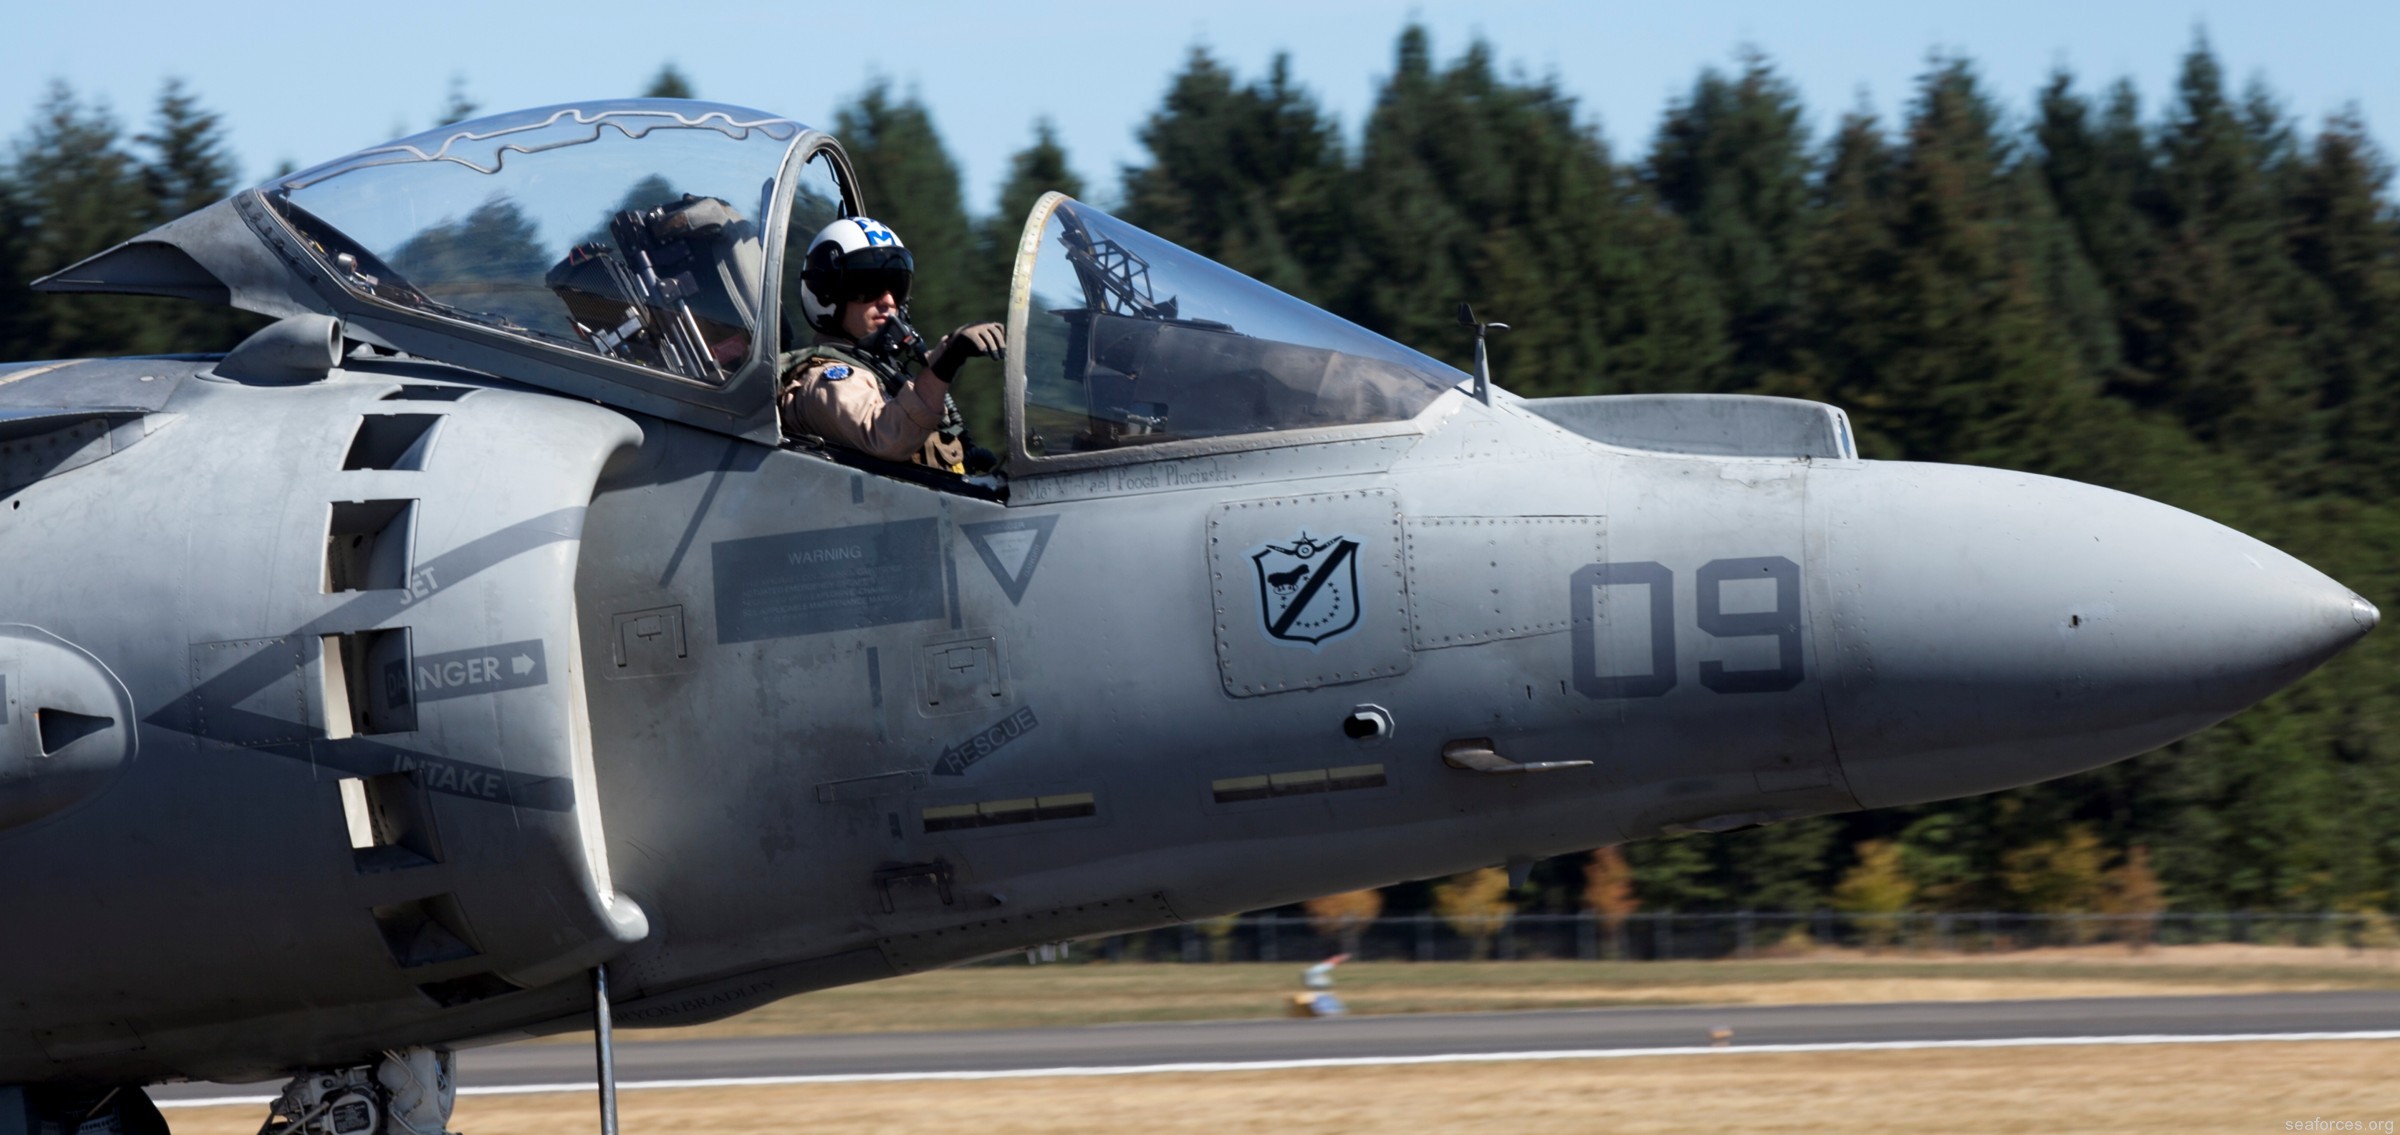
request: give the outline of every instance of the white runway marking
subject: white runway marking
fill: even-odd
[[[984,1070],[827,1074],[632,1081],[618,1083],[621,1091],[824,1084],[984,1080],[1269,1071],[1359,1067],[1600,1059],[1690,1055],[1723,1056],[1750,1054],[2277,1042],[2400,1040],[2400,1030],[2198,1035],[2157,1034],[2146,1035],[1811,1043],[1560,1050],[1175,1063]],[[483,1096],[595,1092],[594,1082],[460,1088],[459,1096]],[[160,1109],[265,1104],[277,1098],[271,1094],[157,1102]]]

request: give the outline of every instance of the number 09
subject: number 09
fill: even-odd
[[[1625,562],[1589,565],[1574,572],[1570,584],[1573,621],[1574,682],[1579,691],[1596,700],[1664,695],[1677,684],[1677,654],[1673,616],[1674,573],[1656,562]],[[1789,690],[1806,678],[1801,637],[1800,571],[1797,564],[1781,556],[1721,559],[1707,562],[1695,574],[1697,627],[1716,638],[1776,638],[1776,666],[1770,669],[1732,669],[1713,659],[1698,666],[1702,686],[1719,693],[1757,693]],[[1648,590],[1650,669],[1644,674],[1603,674],[1599,672],[1599,627],[1591,612],[1598,588],[1611,585],[1642,586]],[[1758,612],[1724,612],[1721,592],[1728,581],[1770,580],[1776,594],[1773,610]]]

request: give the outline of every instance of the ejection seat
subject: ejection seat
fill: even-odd
[[[753,313],[760,311],[764,256],[757,226],[721,198],[687,195],[654,207],[621,210],[608,221],[608,238],[579,243],[545,276],[545,283],[565,304],[578,334],[603,353],[694,378],[719,381],[746,357],[758,332]]]

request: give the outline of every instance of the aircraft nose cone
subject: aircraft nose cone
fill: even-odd
[[[2147,751],[2224,719],[2298,679],[2372,630],[2381,617],[2374,606],[2303,562],[2221,524],[2142,498],[2058,479],[1964,467],[1871,463],[1856,473],[1812,479],[1811,494],[1822,503],[1833,614],[1828,713],[1844,769],[1862,805],[1879,807],[1986,792],[2066,775]]]

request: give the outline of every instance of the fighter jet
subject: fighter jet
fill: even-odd
[[[728,105],[646,99],[553,106],[447,126],[274,179],[45,278],[44,290],[185,297],[275,319],[225,356],[49,361],[0,370],[0,1086],[0,1132],[165,1131],[142,1086],[175,1078],[287,1082],[266,1130],[321,1135],[442,1130],[455,1049],[600,1024],[603,1082],[612,1027],[700,1023],[783,997],[1037,947],[1651,837],[1992,792],[2093,768],[2185,737],[2294,682],[2375,627],[2376,608],[2304,563],[2224,526],[2128,494],[2008,470],[1862,460],[1839,408],[1751,395],[1519,398],[1060,194],[1027,217],[1007,296],[1003,468],[970,480],[785,434],[776,415],[777,352],[794,344],[797,264],[822,224],[868,212],[838,140],[793,120]]]

